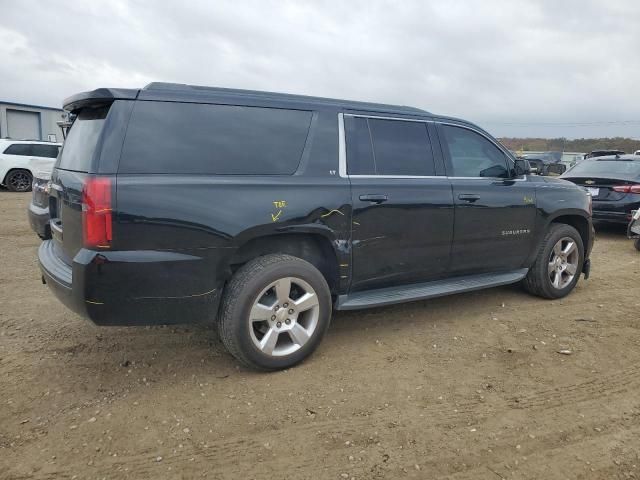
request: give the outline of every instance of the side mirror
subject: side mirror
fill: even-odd
[[[528,160],[520,158],[519,158],[515,160],[515,165],[514,170],[515,176],[518,176],[527,175],[531,173],[531,167]]]

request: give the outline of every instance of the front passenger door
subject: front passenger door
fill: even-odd
[[[455,209],[454,232],[451,259],[451,273],[460,275],[521,269],[532,247],[534,225],[536,217],[535,188],[525,177],[511,178],[513,163],[492,139],[480,132],[466,126],[449,124],[438,124],[438,131],[445,158],[446,172],[452,184]]]

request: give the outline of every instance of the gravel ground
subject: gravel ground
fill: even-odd
[[[0,193],[0,478],[186,478],[389,479],[404,478],[495,479],[499,478],[590,479],[640,478],[640,291],[639,287],[640,255],[620,229],[599,231],[593,255],[592,279],[580,282],[575,292],[560,302],[531,297],[515,286],[366,311],[336,314],[328,335],[314,356],[295,369],[271,374],[260,374],[240,368],[224,350],[211,327],[99,328],[64,309],[41,283],[35,256],[39,241],[25,220],[29,194]]]

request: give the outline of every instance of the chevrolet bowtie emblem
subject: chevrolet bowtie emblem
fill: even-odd
[[[585,183],[591,185],[595,183],[596,182],[592,180],[588,180],[586,181],[585,182]]]

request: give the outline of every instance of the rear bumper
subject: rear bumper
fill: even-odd
[[[213,275],[198,277],[204,259],[184,258],[190,256],[168,252],[96,252],[83,249],[78,252],[70,266],[64,263],[56,254],[53,241],[45,240],[38,250],[39,263],[43,279],[51,291],[67,308],[99,325],[150,325],[205,322],[214,321],[222,289],[209,283]],[[197,290],[189,293],[175,285],[177,281],[184,287],[184,275],[199,279]],[[196,283],[192,282],[185,287],[193,289]],[[173,295],[168,294],[167,288],[172,288]]]
[[[631,219],[632,211],[640,208],[640,195],[632,194],[627,194],[624,200],[607,202],[594,200],[593,205],[593,220],[599,222],[603,222],[621,224],[628,224]]]
[[[30,203],[28,209],[28,217],[31,228],[35,231],[38,236],[43,239],[47,239],[51,238],[51,232],[49,222],[49,208],[42,208]]]
[[[603,211],[599,211],[593,210],[593,221],[596,222],[612,223],[624,225],[628,224],[630,220],[630,213],[622,212]]]

